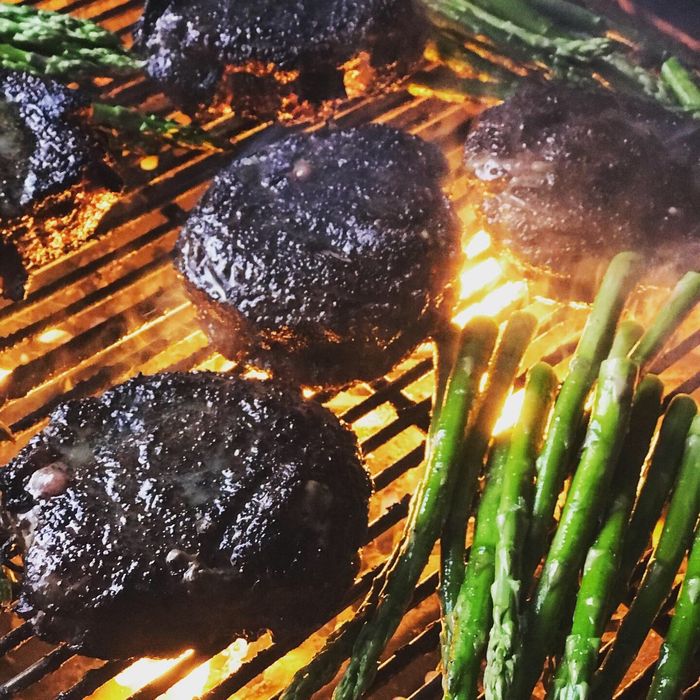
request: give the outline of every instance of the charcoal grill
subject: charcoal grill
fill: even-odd
[[[105,219],[98,235],[85,246],[33,275],[24,302],[0,306],[0,421],[15,438],[0,430],[0,462],[8,461],[45,423],[51,410],[61,401],[97,393],[140,372],[206,369],[227,371],[232,365],[211,350],[197,324],[193,308],[177,286],[169,257],[180,224],[228,155],[177,150],[166,147],[146,158],[130,155],[132,176],[126,193]],[[336,395],[319,397],[356,430],[377,486],[361,573],[337,615],[305,639],[261,639],[248,644],[238,639],[212,658],[190,651],[172,661],[83,659],[66,645],[50,646],[33,637],[29,625],[7,613],[0,621],[0,697],[118,700],[177,699],[274,698],[335,627],[352,614],[399,535],[419,473],[428,423],[432,377],[432,349],[426,344],[388,375],[370,384],[357,384]],[[525,307],[540,319],[537,338],[524,361],[522,371],[542,357],[564,372],[588,313],[585,305],[556,303],[542,282],[522,279],[507,260],[496,258],[486,232],[478,232],[465,202],[456,197],[468,234],[459,320],[483,313],[502,319],[512,308]],[[435,672],[438,656],[437,558],[433,556],[416,591],[409,611],[386,654],[373,689],[373,698],[440,698],[439,678]],[[442,146],[454,172],[454,191],[459,191],[458,169],[463,138],[471,118],[484,106],[476,102],[448,103],[404,89],[378,98],[357,99],[342,105],[334,118],[342,127],[377,120],[410,130]],[[700,400],[700,334],[696,318],[689,320],[654,369],[665,381],[670,396],[682,390]],[[138,0],[47,0],[28,3],[93,19],[127,39],[142,7]],[[115,81],[103,87],[103,99],[163,113],[172,111],[166,100],[142,79]],[[625,681],[619,697],[636,699],[648,685],[671,600]],[[212,120],[205,128],[232,141],[233,150],[246,147],[253,138],[265,138],[275,126],[245,123],[228,113]],[[517,392],[508,402],[503,418],[504,425],[517,411]],[[643,319],[648,306],[640,296],[632,311]]]

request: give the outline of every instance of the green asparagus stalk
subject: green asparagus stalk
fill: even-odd
[[[661,66],[661,76],[676,96],[682,106],[695,110],[700,110],[700,89],[693,79],[689,71],[687,71],[676,57],[671,57]]]
[[[652,439],[660,411],[663,388],[662,382],[653,375],[648,375],[640,384],[635,396],[628,433],[621,454],[612,489],[614,496],[601,529],[586,558],[574,613],[571,631],[566,641],[564,657],[560,664],[549,696],[554,700],[584,700],[590,697],[590,682],[597,666],[601,638],[610,614],[609,604],[617,579],[627,526],[634,501],[640,473]]]
[[[542,13],[561,23],[581,32],[597,32],[605,29],[607,24],[606,19],[592,12],[581,5],[565,0],[530,0],[531,5]]]
[[[543,15],[536,10],[533,3],[522,0],[479,0],[478,5],[480,8],[496,17],[513,22],[524,29],[537,34],[547,35],[552,31],[553,27],[552,23]]]
[[[497,333],[496,325],[490,320],[476,319],[464,329],[455,367],[447,386],[443,405],[437,416],[438,423],[430,442],[425,473],[415,499],[393,566],[387,571],[376,609],[372,611],[355,641],[349,667],[334,694],[336,698],[360,697],[369,686],[375,674],[378,658],[402,618],[416,583],[443,526],[457,474],[458,459],[462,453],[464,433],[481,378],[485,370]]]
[[[628,359],[611,358],[602,362],[597,391],[580,463],[573,477],[563,510],[562,515],[533,598],[526,613],[524,636],[514,662],[514,689],[509,698],[528,698],[540,675],[546,656],[551,653],[559,632],[561,614],[570,592],[575,587],[578,575],[593,538],[597,521],[604,507],[611,477],[619,458],[628,426],[638,367]]]
[[[495,563],[495,578],[491,590],[493,605],[493,622],[489,639],[484,684],[487,698],[508,698],[512,681],[512,661],[519,633],[520,602],[523,587],[522,574],[520,568],[520,555],[531,505],[532,488],[535,474],[535,462],[552,404],[557,381],[555,373],[547,363],[540,363],[531,370],[526,387],[522,413],[513,433],[512,444],[505,469],[497,519],[498,540]]]
[[[676,477],[682,460],[686,437],[697,412],[697,407],[692,398],[686,395],[678,395],[670,402],[663,419],[652,458],[629,524],[622,556],[619,577],[621,590],[613,602],[615,606],[619,603],[637,565],[649,543],[655,526],[661,515],[662,509]]]
[[[331,681],[344,661],[351,655],[353,646],[364,624],[376,607],[386,574],[393,567],[399,552],[396,548],[383,567],[381,573],[376,576],[370,590],[357,613],[347,622],[329,636],[323,647],[307,666],[301,669],[296,673],[287,689],[281,694],[281,700],[305,700]],[[438,418],[439,411],[443,404],[445,389],[455,363],[459,342],[459,334],[450,326],[436,337],[434,352],[434,363],[436,376],[431,424],[425,450],[430,450],[430,445]],[[413,511],[417,501],[413,498],[408,519],[415,517]]]
[[[614,358],[623,358],[628,356],[634,346],[638,343],[644,332],[642,326],[634,320],[626,320],[620,323],[614,338],[613,344],[609,353],[609,357]]]
[[[488,381],[474,423],[470,428],[465,442],[463,462],[441,539],[441,574],[440,593],[443,612],[443,630],[442,639],[443,659],[449,654],[452,624],[451,619],[452,610],[465,575],[465,565],[464,556],[467,525],[471,512],[477,482],[496,422],[502,410],[506,398],[516,376],[522,358],[536,328],[536,319],[530,314],[523,312],[515,312],[507,323],[493,361],[488,370]]]
[[[700,303],[700,273],[690,271],[678,283],[674,289],[664,310],[659,313],[632,353],[631,359],[639,365],[642,371],[646,369],[697,304]]]
[[[2,3],[0,7],[0,33],[26,37],[26,42],[46,43],[71,41],[81,45],[117,49],[123,49],[120,39],[113,33],[106,30],[90,20],[80,19],[68,14],[41,10],[25,5],[13,5]]]
[[[543,449],[537,461],[537,480],[530,527],[524,549],[526,554],[523,571],[524,580],[530,579],[545,550],[557,500],[563,485],[567,468],[572,460],[585,403],[599,370],[601,362],[611,349],[616,326],[626,300],[637,280],[639,257],[631,253],[622,253],[614,258],[606,272],[567,375],[555,404],[553,416]]]
[[[495,550],[498,539],[496,516],[500,500],[503,472],[508,455],[510,443],[508,438],[497,438],[492,448],[487,469],[487,480],[478,508],[473,540],[464,578],[455,603],[452,618],[452,640],[443,670],[444,700],[475,700],[477,696],[477,686],[481,663],[485,652],[491,620],[492,603],[490,590],[494,577]]]
[[[127,50],[116,35],[88,20],[79,19],[66,14],[38,10],[31,7],[0,4],[0,66],[52,77],[65,77],[73,79],[98,75],[113,76],[131,73],[143,67],[143,62]]]
[[[163,118],[137,110],[125,107],[96,102],[92,106],[92,120],[94,124],[117,130],[120,134],[143,135],[154,136],[179,146],[190,148],[203,148],[211,150],[221,150],[226,146],[202,129],[194,125],[183,125],[173,120]]]
[[[700,643],[700,525],[698,525],[688,562],[685,578],[681,588],[670,627],[660,650],[659,659],[648,695],[646,700],[674,700],[679,697],[694,655]]]
[[[3,42],[0,46],[0,67],[27,72],[45,77],[77,79],[96,76],[114,76],[127,75],[140,69],[144,65],[141,61],[130,56],[104,49],[81,49],[56,55],[47,56]]]
[[[621,624],[613,644],[593,682],[592,692],[596,700],[605,700],[611,698],[642,645],[661,607],[671,591],[674,578],[691,541],[700,510],[700,417],[696,416],[689,431],[679,474],[657,548],[644,576],[638,592]]]

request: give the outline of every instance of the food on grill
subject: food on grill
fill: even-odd
[[[22,298],[31,271],[52,261],[83,243],[93,232],[99,220],[114,199],[115,177],[107,166],[105,153],[90,133],[79,122],[77,114],[88,104],[83,95],[51,81],[24,73],[0,69],[0,285],[4,296],[14,299]]]
[[[595,92],[556,85],[544,86],[529,84],[504,103],[485,112],[468,137],[465,152],[466,168],[473,177],[472,195],[491,230],[497,234],[502,244],[531,265],[568,277],[583,269],[582,274],[590,275],[590,262],[601,262],[623,249],[635,249],[660,269],[668,266],[671,270],[695,268],[700,255],[700,128],[698,121],[676,117],[654,105],[600,91]]]
[[[210,373],[140,376],[97,397],[68,402],[54,411],[51,422],[0,474],[4,513],[25,551],[25,567],[17,610],[44,640],[75,643],[83,653],[104,658],[172,654],[190,646],[209,651],[237,636],[253,636],[267,628],[277,635],[294,634],[337,605],[356,572],[357,551],[366,534],[370,481],[360,463],[355,438],[327,410],[279,384]]]
[[[634,321],[618,322],[639,277],[640,256],[623,252],[609,266],[565,380],[557,392],[555,376],[548,364],[537,364],[529,373],[522,410],[512,429],[492,440],[493,426],[513,385],[536,322],[527,312],[513,315],[489,364],[497,328],[489,321],[478,318],[464,329],[443,400],[438,393],[434,404],[425,469],[402,537],[356,617],[333,635],[312,662],[297,673],[282,700],[306,699],[331,680],[349,654],[351,660],[333,696],[339,700],[359,699],[371,684],[382,652],[397,626],[438,536],[441,544],[440,598],[443,616],[441,636],[445,698],[475,697],[487,643],[489,651],[483,682],[488,697],[529,698],[549,654],[558,654],[558,676],[548,689],[552,698],[568,697],[592,684],[604,629],[627,586],[634,566],[651,537],[677,473],[662,536],[636,599],[613,648],[619,647],[597,681],[607,699],[628,667],[670,590],[700,513],[700,420],[695,403],[689,396],[677,396],[667,409],[657,441],[652,440],[662,406],[663,384],[646,370],[700,300],[700,273],[687,273],[646,332]],[[466,524],[479,491],[477,478],[485,462],[487,485],[476,510],[475,539],[464,567]],[[534,537],[535,555],[528,548],[527,533],[537,515],[554,534],[549,550]],[[573,629],[582,638],[570,638],[561,650],[561,610],[571,609],[572,593],[578,593]],[[558,527],[547,504],[561,498],[567,468],[575,466]],[[598,379],[589,424],[584,423],[587,400]],[[635,500],[641,468],[649,454],[648,468],[639,498]],[[680,669],[692,656],[680,648],[672,652]],[[460,569],[449,555],[454,537],[461,550]],[[541,575],[535,579],[535,568],[545,556]],[[538,491],[531,489],[536,466]],[[482,389],[477,377],[490,377]],[[451,521],[460,521],[459,537]]]
[[[177,265],[200,312],[205,329],[217,348],[232,360],[246,355],[251,363],[276,370],[289,380],[307,385],[338,385],[357,378],[372,379],[386,372],[439,325],[452,305],[452,286],[460,253],[459,226],[439,183],[447,167],[437,148],[389,126],[370,126],[315,135],[297,134],[268,146],[250,156],[237,158],[220,173],[186,224],[177,245]]]
[[[189,111],[214,103],[230,103],[238,113],[267,117],[303,117],[340,98],[378,89],[406,75],[422,54],[426,24],[414,0],[217,0],[148,0],[140,26],[139,43],[147,55],[147,71],[176,102]]]
[[[79,18],[63,12],[50,11],[29,6],[6,3],[0,3],[0,21],[2,28],[2,52],[0,56],[0,66],[21,70],[34,74],[68,80],[93,77],[118,76],[133,73],[141,68],[143,63],[137,56],[130,54],[122,43],[118,35],[85,18]]]

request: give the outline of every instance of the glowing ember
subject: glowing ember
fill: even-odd
[[[524,400],[524,390],[520,390],[511,394],[507,399],[504,404],[503,410],[494,428],[493,435],[497,436],[514,427],[520,416]]]
[[[468,268],[461,273],[460,280],[460,298],[466,299],[485,287],[494,282],[503,274],[503,269],[500,263],[494,258],[488,258],[487,260]]]
[[[156,169],[159,164],[159,160],[158,156],[154,155],[149,155],[151,156],[146,156],[141,159],[139,164],[142,170],[147,171],[151,171]]]
[[[229,647],[213,658],[197,667],[184,678],[169,689],[164,695],[160,696],[163,700],[180,700],[184,698],[198,697],[212,688],[224,678],[236,672],[242,665],[249,651],[249,643],[243,639],[236,639]]]
[[[7,378],[11,373],[12,375],[12,370],[0,367],[0,382],[1,382]]]
[[[158,678],[194,652],[190,648],[178,657],[173,659],[158,659],[142,658],[117,675],[112,682],[118,686],[125,688],[130,692],[136,692]],[[105,686],[92,697],[107,698],[121,697],[119,693],[103,693],[111,683]]]
[[[263,369],[257,368],[249,368],[243,375],[244,378],[249,379],[267,380],[272,376],[270,372]]]
[[[55,343],[66,340],[71,337],[69,333],[63,330],[59,329],[49,329],[38,336],[39,342],[46,344],[50,344]]]
[[[481,302],[474,304],[465,309],[456,315],[453,320],[454,324],[460,327],[464,327],[469,320],[479,316],[485,316],[490,317],[495,316],[504,311],[512,305],[525,297],[528,289],[526,281],[515,281],[506,283],[492,292],[485,296]]]
[[[463,249],[467,259],[472,259],[478,256],[490,248],[491,244],[491,237],[485,230],[479,230],[475,235],[471,237],[465,245]]]

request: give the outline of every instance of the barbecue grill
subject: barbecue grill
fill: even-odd
[[[212,351],[197,324],[194,310],[176,282],[169,255],[181,224],[213,176],[230,155],[164,147],[156,153],[126,155],[131,165],[127,190],[101,224],[97,237],[31,277],[26,300],[0,307],[0,462],[5,463],[46,423],[48,414],[61,401],[97,393],[140,372],[207,369],[226,372],[234,365]],[[429,418],[433,363],[431,345],[425,344],[384,378],[319,398],[353,427],[359,437],[377,488],[370,511],[371,522],[360,575],[336,616],[306,638],[236,640],[212,658],[190,650],[170,660],[133,659],[105,661],[82,658],[66,645],[51,646],[32,636],[30,625],[7,613],[0,618],[0,697],[118,700],[176,699],[275,698],[297,669],[307,662],[332,630],[351,616],[400,534],[410,495],[418,482]],[[479,230],[466,201],[455,199],[464,222],[466,259],[456,320],[462,324],[475,315],[489,315],[501,319],[518,306],[533,312],[541,323],[522,366],[520,388],[526,367],[545,358],[563,375],[587,315],[586,304],[555,302],[545,280],[525,279],[512,262],[495,253],[488,232]],[[415,592],[411,607],[388,650],[374,685],[373,698],[440,698],[440,679],[435,671],[438,660],[439,611],[436,594],[438,560],[434,554]],[[441,145],[451,164],[455,192],[460,192],[458,170],[463,139],[470,121],[484,105],[478,101],[449,104],[411,86],[380,97],[356,99],[343,104],[334,116],[339,125],[349,126],[376,120],[409,130]],[[688,321],[653,369],[665,382],[670,395],[684,391],[700,399],[700,335],[697,315]],[[138,0],[47,0],[28,3],[93,19],[127,39],[142,7]],[[166,114],[173,112],[166,99],[141,78],[106,83],[102,99]],[[637,698],[647,688],[673,596],[624,683],[619,698]],[[233,150],[247,148],[253,139],[273,138],[275,126],[245,123],[233,114],[221,114],[205,126],[214,134],[231,140]],[[504,429],[517,416],[519,393],[516,385],[497,429]],[[648,289],[634,301],[632,311],[643,320],[657,290]]]

